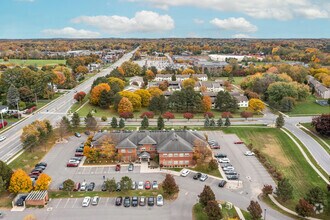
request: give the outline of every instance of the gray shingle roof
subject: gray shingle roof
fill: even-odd
[[[174,133],[172,133],[170,137],[169,137],[163,142],[159,144],[160,148],[159,147],[158,152],[192,152],[193,150],[193,148],[191,144],[176,134]]]
[[[157,144],[157,142],[148,135],[146,136],[141,140],[137,143],[141,145],[148,144]]]
[[[118,144],[117,143],[116,148],[137,148],[137,144],[136,146],[132,141],[127,138],[125,139]]]

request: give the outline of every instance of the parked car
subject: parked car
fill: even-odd
[[[244,142],[242,141],[235,141],[234,144],[244,144]]]
[[[92,204],[94,206],[98,205],[99,199],[100,201],[100,197],[98,196],[94,196],[92,199],[91,205]]]
[[[38,179],[38,175],[29,174],[31,175],[28,176],[32,179],[37,180]]]
[[[90,135],[90,131],[86,131],[84,132],[86,135]]]
[[[22,196],[16,201],[16,205],[19,206],[24,206],[24,202],[27,196],[28,195],[24,195]]]
[[[120,182],[117,182],[116,185],[116,191],[121,191],[121,186]]]
[[[237,172],[232,170],[227,170],[223,172],[226,174],[231,175],[237,175]]]
[[[74,135],[79,138],[81,137],[81,134],[79,132],[75,132]]]
[[[132,190],[136,190],[137,186],[136,188],[137,183],[134,181],[132,181],[132,185],[131,188]]]
[[[221,180],[218,185],[220,187],[224,187],[226,185],[227,181],[223,180]]]
[[[220,145],[217,143],[211,143],[213,144],[209,144],[211,149],[220,149]]]
[[[79,163],[80,162],[75,161],[72,161],[68,162],[66,166],[69,167],[78,167]]]
[[[235,170],[235,168],[231,166],[227,166],[229,167],[224,167],[223,170],[226,171],[232,170],[231,171]]]
[[[193,179],[197,180],[198,179],[200,178],[202,174],[200,173],[196,173],[193,177]]]
[[[120,196],[116,198],[115,202],[116,206],[121,206],[122,204],[123,198]]]
[[[158,189],[158,185],[157,181],[153,181],[152,185],[152,189]]]
[[[138,188],[139,190],[143,190],[144,188],[144,182],[140,181],[138,184]]]
[[[131,201],[130,197],[125,197],[124,200],[124,207],[130,207]]]
[[[132,199],[131,203],[132,207],[137,207],[138,205],[138,197],[137,196],[133,196]]]
[[[5,136],[0,136],[0,142],[4,141],[6,138]]]
[[[83,157],[73,157],[71,158],[70,159],[70,160],[75,161],[81,162],[82,158]]]
[[[93,191],[95,187],[95,183],[93,182],[91,182],[87,187],[87,191]]]
[[[226,175],[227,179],[230,180],[238,180],[239,176],[237,175]]]
[[[44,166],[40,165],[35,167],[36,168],[44,170],[47,168]]]
[[[86,191],[87,185],[87,183],[86,182],[82,182],[81,186],[80,187],[80,191]]]
[[[139,206],[145,206],[146,204],[146,197],[145,196],[141,196],[139,202]]]
[[[106,182],[105,181],[102,183],[101,190],[102,191],[106,191],[107,190],[106,186]]]
[[[134,166],[131,162],[128,167],[128,171],[133,171],[134,170]]]
[[[185,177],[191,172],[189,170],[185,169],[184,168],[181,172],[181,176]]]
[[[119,164],[117,164],[115,170],[116,171],[120,171],[121,167],[121,165]]]
[[[218,153],[213,156],[216,158],[225,158],[228,156],[226,154]]]
[[[154,197],[148,197],[148,206],[154,206]]]
[[[42,166],[47,167],[47,163],[45,162],[39,162],[39,163],[35,165],[35,167]]]
[[[164,202],[163,197],[160,193],[158,196],[157,194],[156,201],[156,205],[159,206],[163,206]]]
[[[220,163],[230,163],[230,159],[228,158],[219,158],[218,161]]]
[[[83,157],[84,156],[83,152],[75,152],[74,156],[77,157]]]
[[[222,168],[227,167],[229,167],[234,166],[229,163],[222,163],[221,166]]]
[[[208,175],[206,174],[202,174],[200,178],[198,179],[203,182],[208,178]]]
[[[40,172],[38,171],[33,171],[35,170],[31,171],[30,175],[34,175],[39,176],[40,174]]]
[[[43,171],[43,169],[39,167],[35,167],[32,171],[39,171],[37,172],[42,173]]]
[[[146,181],[145,184],[145,189],[150,189],[151,188],[151,184],[150,181]]]
[[[80,186],[81,186],[79,182],[75,183],[75,185],[73,191],[79,191],[80,190]]]
[[[84,198],[82,203],[82,207],[88,207],[90,205],[91,197],[88,196]]]
[[[243,154],[246,156],[254,156],[255,154],[255,153],[251,151],[247,151]]]

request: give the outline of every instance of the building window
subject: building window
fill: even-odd
[[[168,163],[165,159],[163,162],[164,165],[167,165]]]
[[[179,164],[182,165],[183,165],[184,161],[181,161],[180,159]]]
[[[163,157],[167,157],[167,154],[162,154]]]
[[[147,149],[144,147],[139,150],[141,151],[145,151]]]
[[[167,157],[173,157],[173,154],[171,153],[167,155],[169,156]]]
[[[185,160],[185,164],[189,164],[189,161],[187,160]]]
[[[187,157],[189,157],[189,153],[187,153],[183,154]]]
[[[178,161],[174,161],[174,165],[177,165],[178,163]]]
[[[184,153],[180,153],[179,155],[180,157],[184,157]]]
[[[121,153],[125,153],[127,151],[125,149],[121,149]]]
[[[174,157],[178,157],[178,153],[174,153]]]
[[[133,152],[132,149],[128,149],[128,153],[132,153]]]
[[[168,165],[171,165],[172,163],[172,161],[168,161]]]

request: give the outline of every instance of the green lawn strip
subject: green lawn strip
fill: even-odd
[[[234,205],[231,209],[227,209],[225,206],[225,204],[222,205],[222,210],[221,210],[223,218],[226,219],[232,218],[236,218],[237,217],[238,219],[238,215],[236,211]]]
[[[329,145],[330,145],[330,138],[328,138],[328,137],[317,134],[316,130],[314,128],[311,124],[312,123],[301,123],[301,125],[302,125],[306,128],[315,136],[316,140],[318,140],[319,144],[321,142],[327,149],[329,149],[321,140],[319,143],[319,139],[321,139]],[[303,129],[303,131],[307,131],[305,130]]]
[[[309,95],[306,100],[297,102],[294,108],[291,112],[285,114],[287,114],[291,116],[298,115],[296,116],[303,115],[319,115],[323,113],[329,113],[329,107],[327,106],[322,106],[316,103],[315,100],[318,99],[319,99],[312,95]]]
[[[318,186],[325,190],[325,184],[324,182],[307,162],[300,151],[291,139],[289,139],[285,133],[278,129],[274,128],[238,128],[230,127],[223,130],[226,133],[236,133],[246,144],[252,143],[254,148],[259,150],[266,158],[269,163],[279,171],[281,172],[283,176],[289,179],[293,187],[293,199],[283,205],[293,210],[299,199],[305,196],[308,191],[313,187]]]
[[[0,59],[0,64],[7,64],[11,63],[19,65],[35,65],[39,66],[50,65],[62,64],[66,64],[66,60],[39,60],[29,59],[25,60],[17,59],[9,59],[9,61],[5,62],[4,63],[3,59]]]
[[[202,205],[199,203],[198,203],[194,205],[193,208],[193,219],[196,220],[208,220],[208,217],[204,211]]]
[[[184,168],[176,167],[178,168],[161,168],[164,169],[178,172],[182,172],[180,171]]]
[[[218,169],[212,170],[209,169],[208,164],[204,164],[206,165],[197,165],[197,166],[193,168],[189,168],[192,170],[203,173],[211,175],[217,177],[222,178],[222,177]]]
[[[241,209],[241,211],[245,219],[246,220],[253,220],[251,214],[247,211]]]
[[[326,179],[328,176],[327,172],[324,171],[318,164],[314,158],[303,143],[293,134],[288,130],[284,128],[298,143],[302,148],[303,150],[306,154],[309,159],[313,164],[322,174]]]

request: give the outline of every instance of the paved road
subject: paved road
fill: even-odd
[[[110,73],[110,71],[119,66],[125,61],[129,60],[135,51],[135,50],[131,52],[126,54],[120,59],[115,63],[108,68],[105,69],[96,75],[87,80],[83,83],[79,85],[74,89],[61,96],[60,98],[50,104],[44,109],[40,112],[38,112],[33,115],[31,115],[26,119],[12,128],[1,134],[2,135],[7,137],[6,141],[0,142],[0,160],[7,162],[7,161],[22,149],[21,142],[19,138],[21,136],[23,127],[31,123],[36,120],[40,120],[47,119],[54,125],[68,112],[72,105],[75,101],[73,98],[74,94],[74,90],[78,91],[82,91],[89,92],[92,83],[97,77],[104,76]]]

